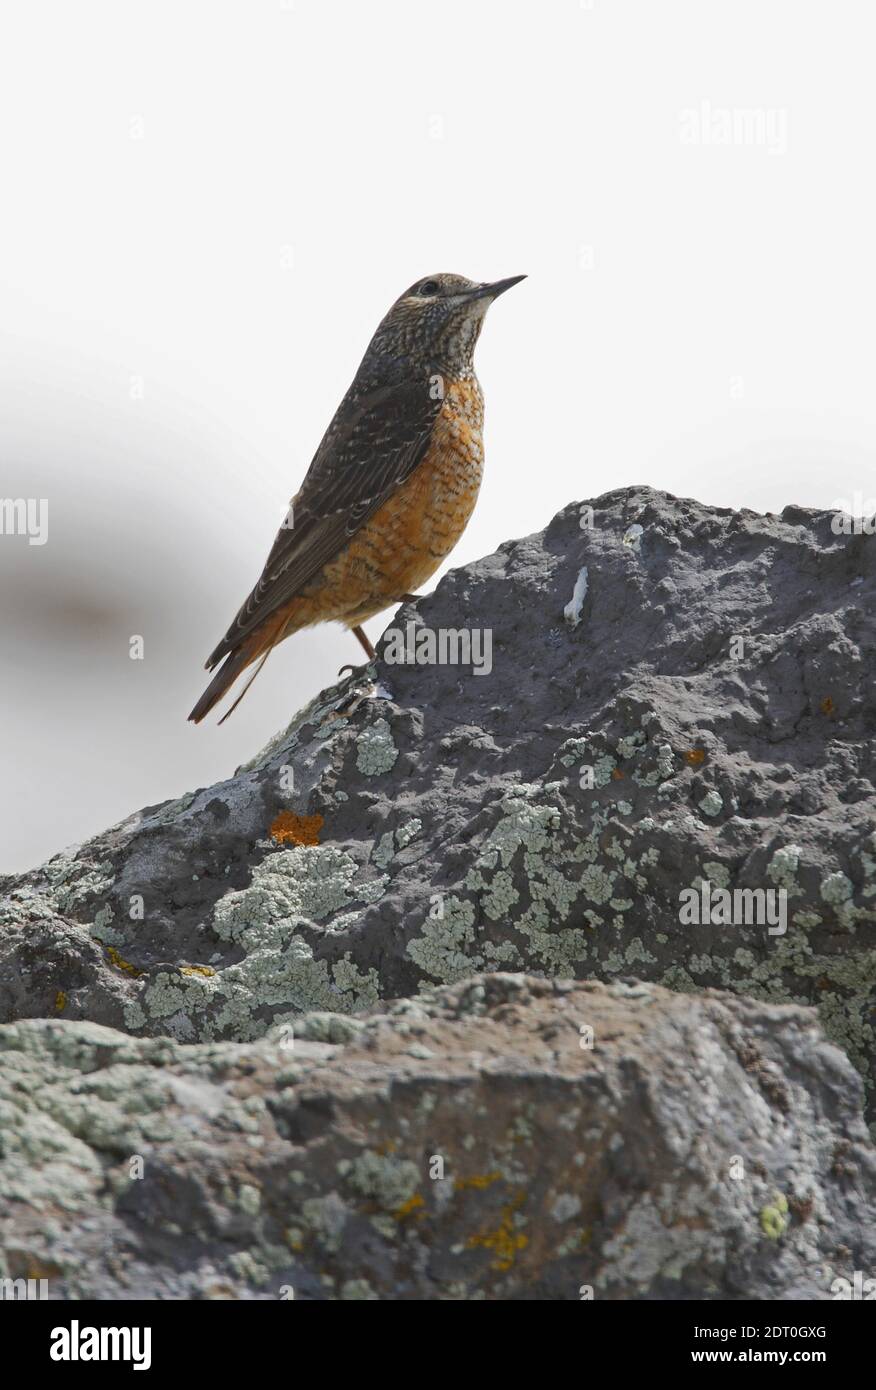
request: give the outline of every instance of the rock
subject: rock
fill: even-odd
[[[861,1079],[841,1051],[825,1041],[810,1009],[748,1001],[718,991],[696,996],[624,981],[576,984],[494,972],[430,990],[362,1020],[312,1013],[254,1043],[181,1044],[171,1039],[134,1037],[90,1023],[34,1019],[0,1026],[0,1277],[47,1279],[50,1298],[129,1299],[827,1299],[834,1281],[876,1267],[873,1193],[876,1163],[861,1115]]]
[[[876,564],[866,536],[834,534],[830,516],[789,507],[780,518],[722,511],[636,487],[563,511],[546,530],[446,577],[433,595],[399,611],[373,665],[320,694],[265,751],[225,782],[139,813],[97,838],[0,887],[0,1278],[46,1278],[55,1298],[556,1299],[829,1298],[834,1281],[874,1267],[874,1154],[861,1117],[865,1084],[872,1085],[876,898],[874,657]],[[399,664],[406,650],[430,656],[429,646],[467,661]]]
[[[259,757],[224,783],[147,810],[35,871],[0,883],[0,1020],[57,1015],[185,1041],[256,1040],[272,1025],[311,1009],[351,1013],[485,970],[608,979],[631,974],[687,992],[717,986],[758,999],[815,1004],[826,1030],[872,1084],[876,914],[876,553],[867,535],[835,535],[829,514],[790,507],[779,517],[717,509],[632,487],[562,511],[545,530],[447,576],[432,595],[398,612],[374,667],[323,692]],[[397,664],[410,623],[413,635],[474,629],[475,664]],[[743,890],[772,896],[773,918],[747,925],[741,899],[735,925],[681,920]]]

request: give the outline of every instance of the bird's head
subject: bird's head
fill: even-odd
[[[396,301],[378,328],[372,347],[379,351],[439,365],[456,374],[471,366],[473,352],[488,307],[500,295],[526,277],[520,275],[490,283],[479,283],[455,274],[444,273],[426,277],[414,283]]]

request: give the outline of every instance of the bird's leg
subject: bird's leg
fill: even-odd
[[[351,630],[358,640],[363,648],[369,661],[373,661],[376,655],[375,649],[367,636],[361,626],[358,625],[351,628]]]
[[[399,603],[413,602],[417,601],[423,597],[422,595],[414,593],[403,593],[398,600]]]

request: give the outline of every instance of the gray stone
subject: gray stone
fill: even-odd
[[[325,690],[257,757],[225,782],[140,812],[88,843],[0,884],[0,1247],[8,1278],[46,1268],[57,1296],[133,1297],[490,1298],[705,1298],[828,1297],[831,1279],[873,1269],[873,1159],[860,1118],[862,1087],[872,1088],[876,912],[876,555],[866,535],[835,535],[829,514],[788,507],[780,518],[711,508],[639,487],[567,508],[543,531],[445,577],[433,595],[401,610],[391,626],[491,633],[491,666],[393,664],[389,631],[372,666]],[[725,896],[735,915],[690,921],[687,909]],[[746,921],[745,905],[781,901],[784,915]]]
[[[29,1020],[0,1027],[0,1278],[47,1277],[54,1298],[541,1299],[828,1299],[833,1280],[875,1268],[874,1155],[860,1112],[861,1079],[841,1052],[823,1039],[811,1010],[754,1002],[715,992],[686,996],[655,987],[560,982],[490,973],[398,1003],[352,1030],[302,1019],[302,1032],[338,1038],[318,1055],[287,1040],[189,1045],[127,1035],[87,1023]]]
[[[478,971],[504,969],[608,979],[631,973],[685,990],[719,986],[757,998],[815,1004],[828,1032],[872,1081],[876,898],[875,692],[876,552],[867,536],[834,535],[829,514],[788,507],[781,518],[713,508],[634,487],[596,499],[591,528],[577,505],[567,508],[543,531],[447,576],[432,595],[397,616],[435,629],[490,628],[493,668],[376,664],[377,685],[350,678],[320,695],[257,759],[226,782],[141,813],[68,855],[0,886],[0,1019],[60,1014],[185,1040],[255,1039],[281,1017],[310,1008],[350,1012]],[[680,893],[706,880],[717,888],[786,891],[788,929],[780,936],[764,925],[682,925]],[[323,816],[320,848],[276,844],[269,829],[281,810]],[[583,567],[589,583],[576,627],[562,617]]]

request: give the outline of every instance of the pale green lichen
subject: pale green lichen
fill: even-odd
[[[420,835],[422,828],[422,822],[418,817],[413,817],[397,829],[395,833],[396,843],[399,850],[403,849]]]
[[[243,934],[265,922],[304,920],[321,921],[339,909],[348,906],[354,897],[352,882],[358,870],[356,862],[347,854],[331,846],[296,846],[269,854],[253,871],[251,886],[245,889],[230,892],[220,899],[214,910],[214,923],[218,936],[239,941]]]
[[[372,1287],[366,1279],[353,1279],[345,1281],[341,1286],[340,1293],[340,1301],[380,1301],[380,1296]]]
[[[594,864],[588,866],[581,875],[581,888],[589,900],[599,905],[603,904],[609,901],[613,894],[613,885],[617,876],[614,872],[608,873],[598,865]]]
[[[827,876],[820,885],[820,896],[824,902],[836,906],[844,903],[853,896],[854,886],[846,875],[841,872],[836,872]]]
[[[277,925],[275,933],[264,927],[259,933],[258,945],[249,940],[250,951],[246,958],[208,977],[159,973],[142,994],[142,1004],[153,1019],[162,1019],[166,1031],[177,1037],[230,1038],[247,1042],[260,1037],[275,1018],[269,1011],[279,1009],[305,1012],[316,1008],[338,1012],[357,1012],[373,1007],[379,1000],[379,976],[373,968],[363,975],[347,955],[333,964],[314,958],[311,946]],[[192,1015],[199,1017],[199,1027],[195,1030]]]
[[[613,773],[617,765],[617,761],[613,756],[606,754],[597,760],[593,767],[594,777],[594,784],[596,788],[601,788],[607,785],[611,782]]]
[[[566,766],[571,766],[582,763],[586,758],[590,746],[587,738],[573,738],[565,741],[561,746],[559,754],[559,761]]]
[[[303,1201],[300,1208],[301,1218],[306,1228],[317,1233],[322,1243],[328,1252],[335,1252],[340,1248],[343,1236],[344,1228],[350,1216],[350,1207],[337,1192],[332,1191],[322,1196],[308,1198]]]
[[[534,804],[529,798],[540,793],[540,788],[528,785],[519,789],[523,795],[510,796],[503,805],[501,819],[488,835],[484,845],[484,854],[495,849],[504,867],[508,866],[519,848],[526,847],[529,851],[539,853],[548,846],[551,831],[557,827],[560,821],[560,812],[555,806]],[[481,855],[476,863],[481,863]]]
[[[370,904],[378,901],[383,897],[390,880],[389,875],[384,874],[373,879],[357,883],[354,888],[354,896],[366,904]]]
[[[261,1194],[258,1188],[251,1184],[244,1184],[239,1188],[238,1199],[238,1204],[242,1212],[252,1217],[257,1215],[261,1207]]]
[[[653,787],[668,780],[674,776],[675,772],[674,757],[670,744],[661,744],[656,748],[656,766],[649,772],[643,773],[637,768],[633,773],[633,780],[643,787]]]
[[[357,740],[357,751],[356,766],[365,776],[372,777],[389,772],[397,760],[399,752],[394,742],[390,725],[386,718],[381,717],[375,720],[373,724],[362,731]]]
[[[730,880],[730,874],[728,868],[723,864],[717,861],[705,861],[702,866],[703,874],[703,879],[713,884],[720,889],[724,889],[728,887]],[[701,880],[694,880],[694,886],[698,887]]]
[[[527,939],[531,957],[539,962],[552,975],[567,976],[576,974],[588,951],[589,945],[585,932],[575,927],[557,931],[555,919],[543,901],[536,901],[515,924],[516,929]]]
[[[483,950],[484,959],[487,965],[500,969],[522,969],[525,963],[516,946],[510,941],[506,940],[498,944],[488,941],[484,943]]]
[[[631,734],[620,738],[617,744],[617,750],[623,758],[628,759],[632,757],[636,752],[645,742],[645,734],[638,730]]]
[[[273,1020],[269,1012],[280,1007],[300,1011],[317,1008],[349,1013],[373,1006],[379,999],[379,976],[373,968],[363,975],[347,956],[333,963],[315,959],[312,947],[297,933],[303,923],[321,921],[355,901],[371,901],[382,893],[386,879],[353,885],[358,866],[348,855],[332,847],[295,847],[270,854],[255,868],[250,887],[227,893],[214,908],[214,930],[243,949],[245,958],[209,975],[161,972],[147,985],[140,999],[125,1006],[128,1027],[141,1026],[142,1011],[164,1021],[165,1029],[177,1037],[232,1037],[244,1041],[260,1036]]]
[[[483,959],[479,955],[466,953],[476,938],[473,928],[475,912],[472,904],[450,895],[443,904],[443,915],[426,918],[422,936],[413,939],[407,943],[406,953],[430,979],[444,983],[453,983],[483,967]]]
[[[361,1196],[374,1201],[387,1213],[396,1213],[416,1195],[422,1176],[420,1168],[414,1162],[367,1150],[353,1160],[346,1175],[346,1184]]]
[[[385,832],[380,838],[371,855],[372,860],[378,867],[386,868],[397,852],[403,849],[418,837],[422,829],[422,821],[418,818],[412,818],[396,830]]]
[[[766,869],[767,876],[777,887],[785,889],[790,897],[801,892],[797,877],[802,850],[800,846],[795,844],[790,844],[776,849],[772,855]]]
[[[821,915],[809,910],[803,909],[795,912],[793,920],[795,924],[807,930],[809,930],[821,924],[822,920]]]
[[[494,921],[503,920],[519,900],[519,894],[513,883],[512,875],[503,869],[495,874],[481,899],[481,906],[488,917]]]
[[[108,861],[99,861],[93,864],[76,860],[68,862],[67,866],[56,874],[49,874],[53,881],[55,901],[62,912],[75,912],[88,898],[105,894],[112,887],[114,880],[114,866]]]

